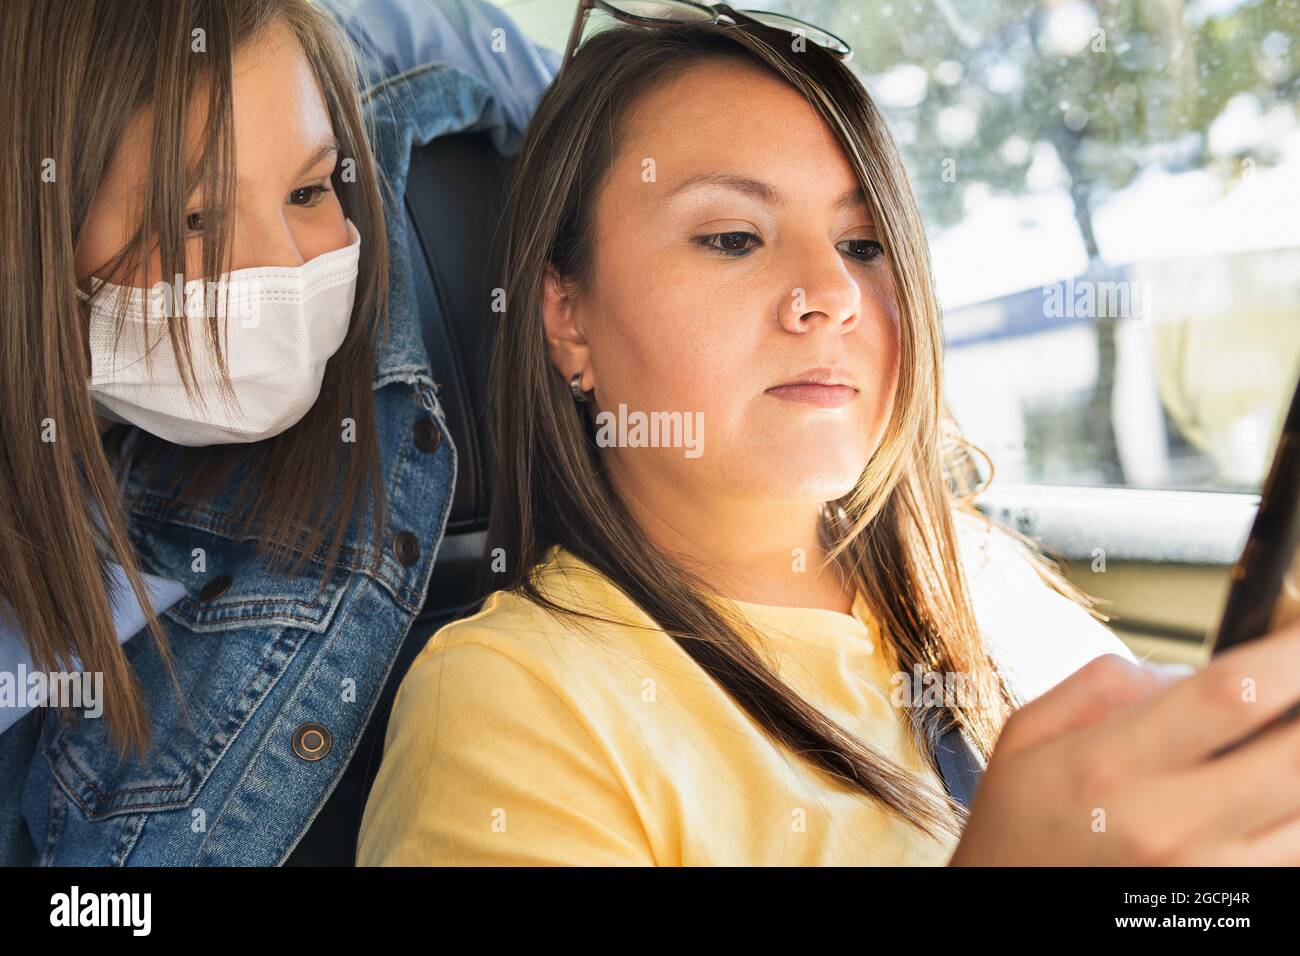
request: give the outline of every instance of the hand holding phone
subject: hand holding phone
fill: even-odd
[[[1298,865],[1300,856],[1300,725],[1288,721],[1300,692],[1300,391],[1297,387],[1247,545],[1232,572],[1230,595],[1213,642],[1214,659],[1200,672],[1182,678],[1105,654],[1014,714],[1007,723],[977,790],[972,812],[950,864],[1257,865]],[[1258,676],[1267,689],[1251,707],[1242,705],[1239,696],[1243,676]],[[1106,811],[1107,828],[1099,832],[1094,826],[1099,807]]]

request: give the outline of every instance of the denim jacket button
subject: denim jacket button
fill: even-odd
[[[295,730],[292,741],[292,747],[295,754],[306,761],[317,761],[322,759],[332,750],[332,735],[323,725],[316,723],[304,723]]]
[[[409,567],[413,565],[420,559],[420,546],[417,538],[411,531],[401,531],[395,536],[393,548],[395,555],[402,565]]]
[[[206,583],[199,593],[199,599],[205,602],[213,600],[226,592],[234,579],[229,575],[221,575]]]
[[[421,452],[432,453],[439,447],[441,439],[441,433],[430,419],[422,418],[416,424],[414,430],[414,438],[416,446]]]

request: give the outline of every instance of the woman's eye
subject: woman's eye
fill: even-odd
[[[289,204],[305,207],[310,207],[316,205],[324,194],[332,191],[323,185],[317,184],[294,189],[289,195]]]
[[[706,247],[732,257],[738,257],[748,254],[752,248],[749,244],[749,240],[759,243],[759,237],[753,233],[742,231],[733,231],[714,234],[698,237],[696,241]]]
[[[841,246],[853,247],[842,250],[847,254],[861,261],[870,261],[877,258],[883,254],[883,246],[877,240],[859,239],[845,241]]]
[[[197,210],[193,212],[187,213],[185,221],[187,232],[191,234],[202,233],[205,224],[203,214]]]

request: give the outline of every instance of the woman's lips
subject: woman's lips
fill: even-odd
[[[836,408],[846,405],[857,397],[858,393],[857,389],[844,385],[824,385],[803,383],[778,386],[766,390],[766,394],[787,401],[807,404],[823,408]]]

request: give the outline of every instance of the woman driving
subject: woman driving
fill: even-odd
[[[900,864],[1160,861],[1296,855],[1298,796],[1256,799],[1253,831],[1223,808],[1241,789],[1227,781],[1262,767],[1204,760],[1231,727],[1207,722],[1202,701],[1227,679],[1212,669],[1185,682],[1134,664],[1132,656],[1015,537],[979,518],[953,490],[941,428],[942,336],[922,226],[892,139],[869,97],[842,62],[847,50],[822,30],[730,13],[730,22],[628,16],[572,53],[530,126],[508,206],[504,320],[494,357],[492,399],[497,474],[486,563],[499,584],[479,613],[440,629],[410,668],[394,705],[384,760],[362,822],[360,864]],[[954,726],[988,764],[970,817],[939,779],[937,743]],[[1202,798],[1169,806],[1170,787],[1212,779]],[[1110,830],[1097,831],[1095,807],[1110,808]],[[1294,652],[1300,628],[1273,642]]]

